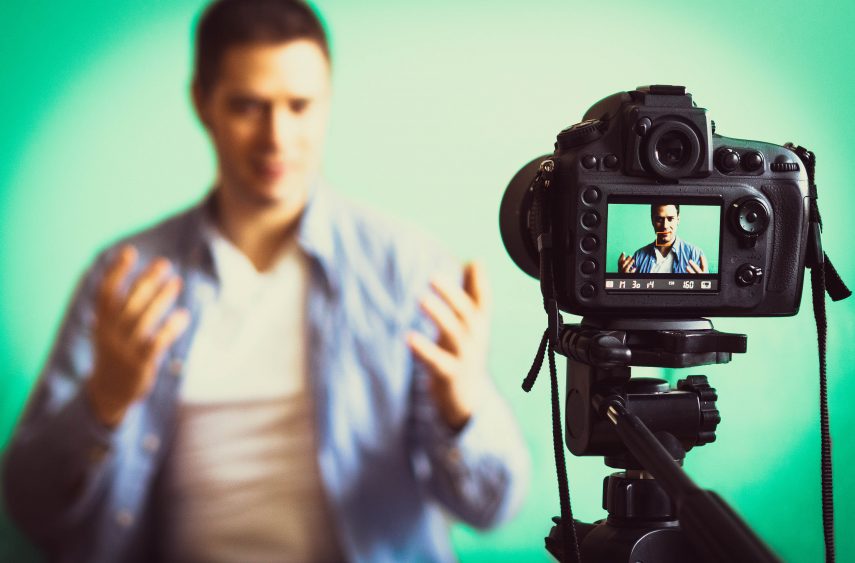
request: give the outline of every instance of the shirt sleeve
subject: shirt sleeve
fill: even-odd
[[[6,451],[3,463],[3,488],[8,511],[18,526],[37,544],[49,546],[84,522],[98,501],[103,484],[112,470],[112,453],[116,433],[103,425],[95,418],[83,385],[93,366],[91,332],[96,287],[106,260],[101,259],[89,270],[76,289],[48,359]]]
[[[456,432],[452,431],[441,417],[429,392],[429,374],[421,363],[413,359],[413,374],[412,410],[417,452],[426,459],[424,481],[429,494],[453,515],[470,525],[480,528],[489,528],[509,519],[521,506],[528,488],[530,469],[530,456],[513,414],[490,379],[486,377],[481,399],[476,410],[463,428]],[[436,329],[425,315],[417,312],[413,330],[432,337],[436,335]],[[424,291],[429,291],[425,282]]]

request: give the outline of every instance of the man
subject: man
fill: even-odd
[[[677,237],[677,231],[680,221],[680,204],[667,204],[661,205],[653,204],[651,208],[651,220],[655,234],[655,241],[639,249],[631,257],[621,253],[618,260],[618,268],[621,273],[678,273],[701,274],[708,272],[708,263],[703,251],[699,248]]]
[[[211,138],[219,166],[216,187],[204,203],[103,251],[78,287],[52,352],[6,455],[3,479],[8,508],[15,521],[53,559],[65,561],[415,561],[452,559],[446,513],[477,527],[490,527],[510,516],[522,500],[528,460],[518,429],[487,377],[488,296],[483,272],[477,265],[466,265],[459,287],[459,270],[426,242],[338,198],[318,181],[330,96],[329,54],[324,30],[312,10],[296,0],[220,0],[208,8],[198,26],[193,97],[197,114]]]

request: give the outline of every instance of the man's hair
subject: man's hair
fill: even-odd
[[[327,36],[319,17],[306,2],[299,0],[216,0],[205,9],[200,18],[196,32],[194,81],[202,94],[209,94],[217,79],[222,59],[228,49],[235,46],[254,44],[276,44],[305,39],[316,42],[329,61],[330,56]]]
[[[656,211],[659,207],[663,207],[668,205],[672,205],[676,208],[677,214],[679,217],[680,209],[680,204],[672,203],[662,203],[658,204],[651,204],[651,208],[650,212],[652,217]]]

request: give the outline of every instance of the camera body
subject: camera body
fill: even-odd
[[[808,176],[796,153],[780,145],[718,136],[704,109],[696,107],[683,86],[648,86],[606,97],[588,110],[581,122],[558,133],[554,154],[535,159],[518,172],[506,191],[501,205],[500,224],[505,245],[517,265],[532,276],[539,277],[538,235],[542,224],[549,223],[552,235],[552,269],[559,308],[574,314],[631,317],[770,316],[796,314],[800,302],[808,237]],[[539,196],[534,180],[546,159],[553,162],[546,169],[548,185]]]

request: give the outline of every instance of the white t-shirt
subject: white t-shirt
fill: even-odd
[[[309,266],[295,239],[285,245],[271,270],[261,274],[235,246],[219,234],[213,234],[211,247],[221,291],[201,295],[201,316],[182,382],[175,440],[166,467],[167,537],[165,541],[167,559],[178,561],[230,561],[253,562],[284,561],[342,561],[335,534],[336,526],[319,476],[314,407],[308,379],[305,313]]]
[[[674,253],[673,248],[668,252],[667,256],[663,256],[658,247],[654,246],[655,258],[655,262],[652,266],[650,273],[673,273],[674,257]]]

